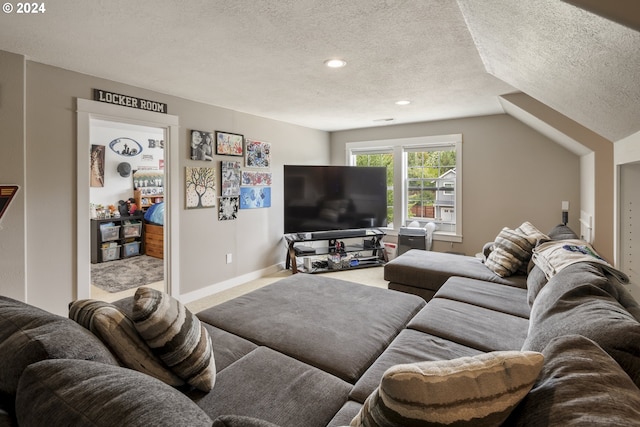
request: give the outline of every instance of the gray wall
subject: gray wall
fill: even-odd
[[[525,221],[530,221],[544,233],[561,221],[561,201],[568,200],[571,206],[580,206],[580,161],[578,157],[529,127],[507,115],[490,116],[402,125],[336,132],[331,134],[331,162],[338,164],[345,164],[345,144],[351,142],[455,134],[461,133],[463,137],[463,243],[435,242],[433,249],[440,251],[451,250],[471,255],[479,252],[485,242],[492,241],[503,227],[515,228]],[[579,230],[579,212],[575,209],[570,212],[570,226],[575,230]]]
[[[24,135],[24,72],[25,62],[22,56],[0,51],[0,184],[7,185],[16,185],[20,187],[6,211],[0,222],[0,294],[21,300],[25,300],[25,290],[23,285],[25,280],[25,243],[24,238],[26,225],[25,218],[25,200],[26,195],[24,165],[25,158]]]
[[[451,246],[438,241],[435,250],[454,250],[473,254],[504,226],[515,227],[527,219],[545,231],[560,221],[560,200],[569,200],[573,206],[579,206],[579,159],[540,134],[506,115],[337,132],[332,134],[236,112],[24,60],[22,56],[0,52],[0,124],[3,154],[0,158],[0,179],[2,184],[20,184],[21,191],[0,224],[0,292],[63,315],[67,313],[67,303],[76,296],[76,112],[76,98],[91,99],[93,87],[167,103],[171,114],[180,117],[180,170],[195,163],[188,159],[189,130],[194,129],[223,130],[270,142],[273,150],[272,208],[242,211],[237,221],[218,221],[214,209],[184,210],[184,194],[179,194],[180,212],[180,289],[183,294],[211,291],[243,275],[249,275],[283,261],[285,253],[282,241],[282,165],[287,164],[344,164],[344,143],[354,141],[459,133],[463,133],[464,193],[463,243]],[[233,253],[233,264],[225,264],[225,253]],[[570,225],[577,227],[577,213],[572,212]],[[215,166],[229,157],[217,156]]]
[[[242,210],[237,221],[218,221],[216,209],[184,210],[184,192],[179,195],[177,203],[181,203],[179,252],[181,294],[194,292],[242,276],[284,261],[282,194],[282,170],[285,163],[326,164],[329,160],[329,137],[327,133],[202,104],[44,65],[27,61],[26,86],[26,139],[27,223],[26,238],[27,275],[26,284],[28,302],[61,314],[66,314],[68,302],[75,297],[76,254],[75,250],[76,206],[76,98],[91,99],[93,87],[167,103],[170,114],[180,117],[180,160],[181,182],[184,182],[184,166],[205,164],[189,160],[190,130],[222,130],[272,143],[273,172],[272,207],[267,209]],[[240,158],[216,156],[213,166],[219,169],[219,161]],[[225,264],[225,253],[233,253],[233,263]],[[19,254],[9,254],[9,263],[12,258],[20,259]]]

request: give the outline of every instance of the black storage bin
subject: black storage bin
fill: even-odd
[[[398,256],[402,254],[411,249],[417,249],[426,250],[426,230],[423,228],[405,227],[401,227],[398,237]]]

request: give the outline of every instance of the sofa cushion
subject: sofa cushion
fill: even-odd
[[[534,301],[541,289],[545,286],[548,281],[544,271],[531,260],[527,279],[528,301],[529,305],[532,306]],[[563,224],[559,224],[548,232],[548,239],[556,241],[561,240],[565,240],[580,239],[571,228]],[[541,241],[537,243],[545,243]]]
[[[216,418],[213,422],[212,427],[279,427],[272,423],[259,419],[251,417],[238,416],[234,415],[223,415]]]
[[[544,286],[547,284],[548,280],[543,270],[539,266],[534,265],[529,274],[527,278],[527,302],[531,308],[535,299]]]
[[[426,302],[415,296],[317,275],[297,274],[198,313],[202,321],[247,339],[259,345],[264,345],[333,374],[349,382],[354,383]]]
[[[436,298],[442,298],[469,303],[478,306],[524,318],[529,318],[530,308],[527,302],[527,291],[519,288],[473,279],[461,277],[451,277],[435,295]]]
[[[429,425],[484,426],[499,426],[531,388],[539,374],[543,363],[542,353],[510,351],[488,353],[457,359],[397,365],[386,371],[378,388],[366,401],[362,409],[352,422],[351,426]]]
[[[90,299],[73,301],[69,307],[69,317],[101,339],[120,360],[124,366],[150,375],[170,385],[175,386],[184,385],[184,380],[177,376],[156,356],[138,333],[132,320],[128,317],[114,305],[106,302]]]
[[[133,370],[90,361],[64,360],[47,360],[28,366],[19,382],[16,403],[16,414],[19,425],[35,427],[80,425],[85,426],[174,426],[178,425],[201,426],[211,426],[211,420],[200,408],[175,389],[152,377]]]
[[[187,395],[213,419],[223,415],[232,415],[256,418],[281,426],[324,427],[347,400],[347,396],[352,386],[336,377],[302,362],[265,347],[260,347],[220,372],[217,378],[215,388],[207,394],[197,390],[188,391]]]
[[[165,293],[146,287],[139,287],[134,295],[133,319],[137,330],[153,351],[172,371],[192,386],[204,391],[209,391],[214,387],[216,371],[211,339],[207,331],[195,315],[190,312],[183,304]]]
[[[578,239],[579,237],[571,228],[566,225],[562,224],[558,224],[547,233],[547,236],[552,240],[561,240],[574,239]]]
[[[527,396],[513,412],[505,425],[522,426],[640,426],[640,391],[616,362],[593,341],[577,335],[556,337],[543,350],[545,361],[540,377]]]
[[[432,299],[436,292],[429,289],[426,289],[422,287],[418,287],[401,284],[394,282],[388,282],[388,289],[410,294],[416,295],[422,298],[426,301],[430,301]]]
[[[440,337],[473,348],[483,351],[512,350],[520,350],[527,335],[528,321],[524,318],[503,313],[466,303],[440,298],[433,298],[426,307],[412,319],[407,327]]]
[[[362,403],[356,402],[352,400],[348,400],[343,406],[336,414],[326,427],[341,427],[348,426],[351,421],[352,421],[362,408]]]
[[[521,226],[514,230],[512,230],[507,227],[503,228],[495,239],[493,250],[489,255],[485,262],[486,266],[501,277],[506,277],[515,273],[524,265],[528,262],[531,257],[532,251],[538,241],[549,238],[528,222],[524,222]]]
[[[348,397],[353,400],[363,404],[367,398],[378,386],[385,372],[390,368],[396,365],[427,361],[448,360],[466,356],[474,356],[482,353],[481,351],[435,336],[411,329],[405,329],[399,335],[358,381]]]
[[[572,334],[582,335],[594,341],[615,359],[636,384],[640,388],[640,323],[617,301],[618,288],[604,274],[599,264],[577,263],[567,267],[555,275],[540,292],[533,305],[531,313],[529,334],[523,345],[523,350],[541,351],[555,338],[563,335]]]
[[[211,338],[213,347],[216,370],[219,372],[246,355],[258,347],[257,345],[243,338],[208,324],[205,322],[201,322]]]
[[[439,252],[412,249],[390,261],[384,267],[384,279],[390,282],[421,289],[425,289],[435,292],[452,276],[458,276],[471,278],[518,287],[526,288],[526,276],[516,275],[505,277],[500,277],[490,270],[479,258]]]
[[[2,365],[0,372],[0,392],[14,397],[19,379],[26,367],[35,362],[46,359],[80,359],[93,360],[114,365],[119,365],[117,359],[101,341],[87,330],[71,320],[45,311],[22,302],[0,296],[0,358]]]
[[[631,294],[625,285],[615,281],[609,281],[614,287],[617,291],[616,298],[621,305],[637,320],[640,322],[640,304]]]

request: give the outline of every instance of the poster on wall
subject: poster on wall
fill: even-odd
[[[219,220],[233,220],[237,219],[237,216],[239,204],[239,197],[235,196],[233,197],[221,197],[219,207]]]
[[[231,133],[228,132],[216,131],[216,154],[223,155],[239,156],[243,156],[244,135]]]
[[[222,196],[239,196],[240,192],[240,185],[241,179],[240,174],[241,162],[225,161],[221,161],[221,178]]]
[[[247,209],[266,208],[271,207],[271,187],[240,187],[240,209]]]
[[[212,132],[193,130],[191,132],[191,137],[190,156],[191,160],[198,160],[213,161],[213,136]]]
[[[91,145],[90,162],[90,187],[104,187],[104,177],[105,155],[105,145]]]
[[[271,144],[264,142],[248,139],[246,139],[245,153],[246,151],[245,164],[247,167],[264,168],[269,168],[271,164]]]
[[[247,171],[242,171],[242,186],[272,186],[272,174],[269,172]]]
[[[144,169],[142,170],[138,170],[133,173],[133,182],[134,188],[140,190],[141,195],[164,195],[164,172],[156,170],[148,170]]]
[[[207,167],[191,167],[187,166],[186,169],[185,185],[186,207],[188,209],[206,208],[215,207],[216,203],[216,188],[215,169]]]

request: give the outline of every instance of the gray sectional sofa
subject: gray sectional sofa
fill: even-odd
[[[427,301],[432,298],[444,283],[452,276],[460,276],[522,288],[526,288],[528,275],[526,271],[518,271],[514,274],[502,277],[485,266],[485,261],[494,247],[495,242],[488,242],[476,256],[472,256],[435,252],[413,249],[396,258],[385,265],[383,278],[389,282],[388,287],[391,289],[414,294],[422,297]],[[560,240],[577,239],[577,235],[567,226],[560,224],[552,229],[546,236],[553,240]]]
[[[186,386],[170,386],[152,377],[125,367],[109,346],[76,322],[0,296],[0,425],[149,425],[295,427],[363,425],[440,425],[428,417],[437,413],[453,425],[545,426],[550,425],[640,426],[640,307],[617,280],[598,263],[579,262],[567,267],[550,278],[529,275],[531,286],[525,288],[451,274],[428,301],[416,295],[352,283],[317,275],[297,274],[196,314],[210,337],[215,361],[215,383],[209,392]],[[465,386],[467,367],[452,376],[450,362],[461,361],[475,366],[498,354],[507,358],[473,380],[484,381],[482,376],[500,374],[501,382],[484,383],[481,391]],[[520,368],[512,367],[507,360],[515,355],[544,355],[527,386],[508,387]],[[491,417],[464,418],[467,412],[475,413],[479,399],[464,399],[476,393],[482,394]],[[133,297],[115,303],[118,311],[135,318]],[[398,388],[397,370],[407,382]],[[401,393],[409,394],[409,399],[394,399]]]

